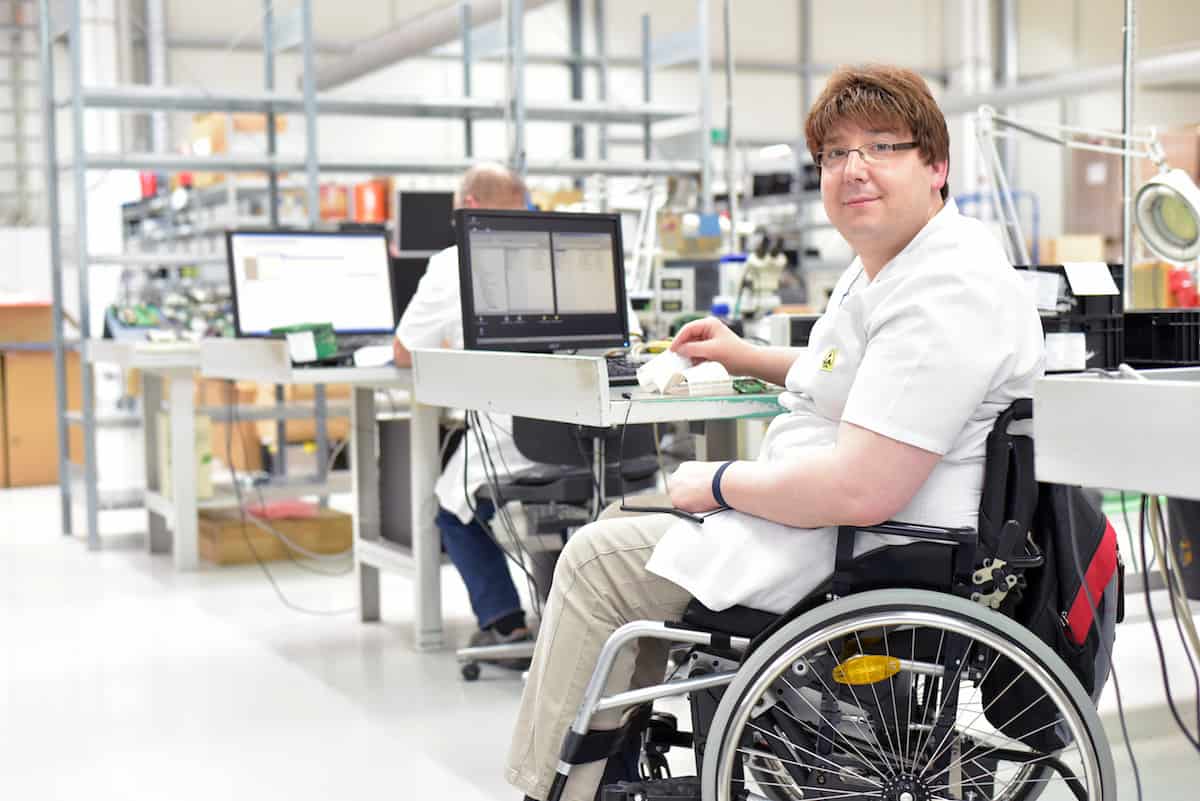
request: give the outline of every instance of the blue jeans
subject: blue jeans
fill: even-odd
[[[476,508],[476,519],[469,524],[463,524],[455,514],[440,507],[435,522],[440,532],[443,545],[467,588],[472,608],[481,629],[522,608],[518,594],[509,571],[507,557],[478,521],[490,521],[495,511],[492,502],[480,500]]]

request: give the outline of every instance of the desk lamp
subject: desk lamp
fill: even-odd
[[[1008,182],[995,143],[998,127],[1020,132],[1039,140],[1074,149],[1150,159],[1161,171],[1139,187],[1134,200],[1134,221],[1148,248],[1164,261],[1179,264],[1190,262],[1200,257],[1200,191],[1185,170],[1168,168],[1162,147],[1153,129],[1145,136],[1128,136],[1115,132],[1043,123],[1031,124],[1001,115],[989,106],[981,106],[977,113],[977,132],[988,175],[995,207],[1000,210],[1006,233],[1005,244],[1011,259],[1018,264],[1029,264],[1030,260]],[[1125,264],[1125,292],[1131,292],[1130,272],[1133,265]],[[1102,144],[1077,137],[1106,140],[1117,144]]]

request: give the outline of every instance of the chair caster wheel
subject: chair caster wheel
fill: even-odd
[[[461,665],[461,674],[464,680],[469,681],[476,681],[480,675],[480,667],[478,663],[474,662],[469,662]]]

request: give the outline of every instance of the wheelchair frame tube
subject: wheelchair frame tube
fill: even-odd
[[[559,801],[572,767],[574,745],[588,732],[591,719],[596,711],[624,706],[704,688],[731,683],[733,676],[731,672],[703,677],[699,679],[667,683],[616,694],[607,698],[602,696],[617,655],[629,642],[642,638],[650,638],[712,647],[715,638],[723,646],[741,652],[749,646],[750,639],[688,628],[656,621],[633,621],[618,628],[606,641],[601,650],[578,712],[565,738],[557,770],[546,801]]]

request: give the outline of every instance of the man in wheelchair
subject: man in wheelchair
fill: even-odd
[[[1024,546],[992,555],[986,584],[972,582],[987,438],[1001,413],[1030,394],[1043,366],[1043,337],[1035,305],[993,236],[978,221],[961,216],[948,194],[949,138],[945,119],[920,76],[903,68],[874,66],[837,70],[807,117],[805,136],[821,174],[821,193],[829,218],[858,254],[838,284],[805,352],[752,346],[713,319],[692,322],[674,339],[673,350],[787,387],[756,462],[684,463],[668,482],[673,506],[703,516],[702,524],[663,514],[608,518],[582,528],[568,542],[556,569],[509,756],[508,781],[534,799],[851,799],[1033,798],[1057,779],[1073,795],[1102,783],[1090,734],[1096,717],[1088,699],[1047,670],[1021,625],[955,593],[999,604],[1017,583]],[[671,744],[693,746],[700,778],[616,786],[617,779],[636,780],[639,750],[643,779],[665,776],[663,753]],[[682,733],[663,715],[651,716],[646,701],[690,692],[693,732]],[[1033,679],[1032,702],[1008,721],[989,708],[1019,683]],[[1076,742],[1083,757],[1066,767],[1060,758],[1062,742]],[[684,680],[662,685],[671,643],[675,674]],[[893,519],[924,524],[890,529],[876,524]]]

